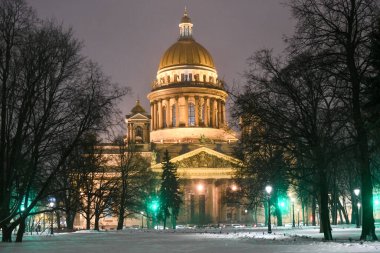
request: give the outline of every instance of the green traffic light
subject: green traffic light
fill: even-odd
[[[380,206],[380,194],[374,194],[373,199],[373,203],[375,208],[379,208]]]
[[[286,198],[282,196],[281,195],[278,199],[278,209],[279,207],[283,215],[284,214],[285,214],[289,212],[289,200]]]
[[[159,201],[157,200],[152,200],[149,205],[149,209],[150,209],[154,212],[156,212],[159,208]]]
[[[159,206],[157,202],[158,201],[156,201],[152,203],[152,210],[155,211],[157,210]]]

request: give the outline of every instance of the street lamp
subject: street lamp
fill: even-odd
[[[271,226],[271,219],[270,204],[270,194],[272,190],[272,186],[268,185],[265,188],[266,191],[268,195],[268,232],[269,234],[272,233]]]
[[[360,227],[361,221],[361,203],[359,202],[357,203],[358,211],[358,215],[359,219],[358,217],[358,222],[357,222],[359,227]]]
[[[295,225],[295,211],[294,206],[295,202],[295,198],[291,198],[292,206],[292,217],[293,215],[292,220],[292,226],[294,229]]]
[[[51,234],[52,235],[54,234],[53,229],[53,224],[54,216],[53,207],[54,209],[56,199],[54,197],[50,197],[49,200],[49,204],[48,204],[51,209]]]
[[[196,187],[196,188],[199,193],[202,193],[204,191],[205,187],[202,183],[199,183]]]
[[[141,216],[141,227],[143,230],[143,218],[144,212],[142,211],[140,212]]]
[[[356,227],[359,228],[360,226],[359,213],[360,207],[359,198],[360,190],[361,189],[358,188],[354,189],[354,193],[356,197],[357,203],[356,221]]]

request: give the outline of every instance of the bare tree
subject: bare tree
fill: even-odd
[[[126,143],[122,137],[117,137],[114,142],[117,149],[113,169],[115,171],[117,184],[116,195],[113,203],[115,212],[118,216],[118,222],[117,229],[119,230],[123,229],[124,220],[127,216],[139,213],[145,210],[145,202],[150,192],[152,192],[155,186],[153,173],[150,171],[147,159],[143,157],[136,144],[132,143]]]
[[[338,145],[344,141],[344,136],[342,132],[345,128],[347,122],[344,104],[340,100],[334,88],[337,80],[320,70],[310,54],[304,54],[291,58],[285,65],[278,59],[273,59],[269,50],[264,50],[256,54],[252,61],[252,71],[247,74],[248,82],[245,92],[237,98],[235,115],[251,115],[269,128],[264,137],[266,142],[284,148],[288,157],[293,163],[293,169],[297,169],[296,163],[301,158],[309,164],[307,173],[315,183],[313,187],[318,190],[319,206],[321,218],[321,229],[326,240],[332,240],[329,217],[328,198],[328,186],[329,170],[332,161],[337,155]]]
[[[355,133],[355,139],[358,150],[358,160],[360,165],[361,183],[361,191],[363,211],[363,222],[361,240],[377,240],[374,223],[372,197],[373,184],[371,178],[368,129],[366,125],[366,118],[362,110],[364,105],[368,99],[365,94],[367,84],[365,79],[369,77],[371,71],[370,58],[371,35],[374,30],[378,13],[378,1],[367,0],[292,0],[290,4],[293,14],[297,21],[296,33],[291,40],[293,52],[307,51],[318,52],[320,59],[326,62],[334,62],[333,66],[329,64],[325,70],[346,82],[347,86],[343,87],[347,104],[351,109],[351,115]]]
[[[66,160],[82,135],[88,131],[104,129],[115,111],[115,103],[125,92],[113,85],[96,64],[84,60],[80,53],[80,43],[73,37],[70,29],[66,30],[54,23],[37,20],[33,12],[23,0],[5,0],[0,2],[0,120],[0,226],[2,230],[2,241],[10,243],[12,232],[17,225],[22,225],[34,206],[48,197],[51,184],[58,173],[64,169]],[[28,203],[22,211],[19,207],[26,198]],[[22,227],[15,241],[22,241]]]
[[[100,140],[96,135],[90,134],[85,137],[82,141],[82,151],[76,159],[77,162],[72,164],[73,168],[72,173],[77,175],[77,179],[76,183],[80,190],[80,209],[79,211],[86,220],[86,228],[87,230],[91,229],[91,221],[94,220],[94,230],[99,230],[99,224],[100,218],[111,214],[112,201],[115,196],[116,182],[114,174],[108,167],[109,158],[104,153]]]
[[[270,183],[273,187],[270,204],[275,206],[274,209],[278,225],[282,227],[282,209],[279,205],[279,199],[286,197],[289,184],[289,179],[287,175],[288,165],[281,146],[277,146],[267,142],[265,137],[267,133],[271,131],[269,126],[265,126],[258,118],[247,114],[241,117],[242,136],[240,142],[235,151],[237,155],[244,163],[237,167],[234,179],[240,187],[239,192],[227,192],[233,202],[238,198],[241,202],[240,204],[246,205],[250,208],[255,209],[255,207],[264,203],[264,207],[267,208],[267,197],[264,193],[265,186]],[[265,212],[266,222],[268,211]]]

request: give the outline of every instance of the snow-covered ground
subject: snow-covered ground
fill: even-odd
[[[147,230],[130,230],[102,232],[84,231],[73,233],[64,233],[51,235],[26,235],[23,243],[0,243],[0,253],[46,253],[86,252],[97,253],[116,253],[120,252],[127,253],[169,253],[173,252],[220,253],[243,253],[259,252],[263,253],[272,252],[306,252],[310,253],[317,252],[374,252],[380,253],[380,242],[359,242],[360,229],[339,227],[333,227],[334,242],[323,242],[317,228],[287,229],[273,229],[273,234],[267,234],[266,228],[244,229],[204,229],[200,230],[188,229],[159,231]],[[377,235],[380,236],[380,229],[376,229]]]

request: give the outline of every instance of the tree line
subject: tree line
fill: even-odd
[[[18,226],[17,241],[21,241],[25,227],[25,220],[34,211],[36,206],[46,203],[48,196],[56,195],[55,183],[57,178],[67,174],[69,158],[78,147],[80,141],[86,134],[104,130],[113,123],[117,111],[116,103],[129,90],[120,88],[105,75],[97,64],[85,58],[81,53],[81,43],[74,37],[71,29],[67,29],[53,21],[39,19],[31,8],[22,0],[2,0],[0,4],[0,193],[0,225],[2,232],[2,241],[7,242],[11,241],[12,231]]]
[[[294,35],[286,38],[287,48],[282,55],[276,56],[268,49],[258,51],[249,60],[249,70],[246,75],[246,84],[241,92],[234,94],[233,114],[240,122],[242,129],[241,144],[237,154],[245,162],[237,171],[235,178],[241,184],[243,196],[252,207],[259,205],[264,197],[264,185],[270,183],[274,186],[273,201],[276,211],[280,209],[276,200],[276,195],[283,195],[291,187],[302,203],[302,209],[311,207],[314,226],[317,209],[319,211],[321,231],[325,240],[332,240],[331,221],[336,225],[338,212],[342,220],[349,222],[346,205],[351,201],[353,212],[352,221],[357,211],[357,200],[353,192],[354,188],[361,188],[362,226],[361,240],[377,240],[374,222],[373,186],[379,188],[379,169],[380,91],[379,87],[380,67],[380,21],[378,2],[369,0],[293,0],[288,3],[296,22]]]

